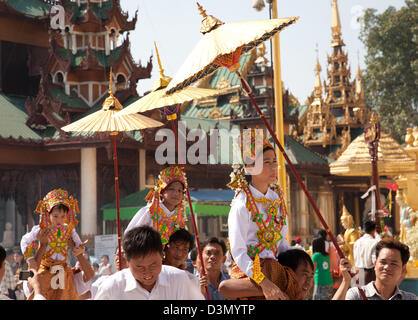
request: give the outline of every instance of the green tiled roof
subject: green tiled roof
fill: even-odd
[[[227,67],[223,67],[215,72],[212,76],[209,82],[209,84],[212,88],[216,88],[216,86],[221,79],[225,78],[229,82],[231,86],[235,86],[240,85],[240,81],[238,77],[235,73],[230,72]],[[241,56],[239,61],[240,65],[239,71],[242,72],[245,66],[250,59],[252,53],[248,53]]]
[[[58,97],[60,97],[64,105],[71,108],[78,109],[88,109],[90,108],[83,100],[78,97],[71,97],[65,94],[64,90],[60,88],[54,87],[49,87],[49,90],[51,94],[54,99],[58,99]]]
[[[27,97],[10,95],[0,94],[0,108],[1,112],[0,121],[0,136],[5,138],[12,137],[16,139],[21,137],[25,139],[32,139],[37,140],[42,139],[40,135],[26,125],[26,123],[28,116],[26,112],[24,105]]]
[[[307,105],[301,105],[299,106],[289,106],[288,108],[288,112],[289,116],[290,116],[294,115],[298,110],[298,119],[300,119],[307,110],[309,106]]]
[[[25,15],[33,17],[42,17],[49,14],[50,9],[51,5],[44,2],[45,1],[37,0],[5,0],[9,6],[16,10],[17,11]]]
[[[295,140],[291,137],[285,134],[285,144],[284,148],[286,153],[291,161],[294,165],[299,164],[310,163],[308,164],[328,165],[327,159],[323,156],[307,148]]]
[[[105,1],[107,2],[102,2],[101,5],[97,3],[90,2],[90,6],[97,17],[103,20],[107,19],[105,12],[107,10],[111,10],[113,3],[113,1]],[[87,4],[85,3],[81,3],[79,8],[76,2],[67,2],[67,10],[71,10],[74,14],[74,19],[77,20],[81,18],[86,13],[87,9]]]
[[[183,112],[182,116],[189,118],[200,118],[200,114],[203,118],[208,118],[213,108],[212,106],[206,106],[204,107],[197,104],[193,102],[193,103],[189,105],[187,109]],[[221,111],[224,116],[230,116],[231,109],[232,111],[240,117],[244,114],[243,113],[242,106],[238,105],[233,105],[228,102],[225,102],[225,103],[217,105],[217,108]],[[218,96],[218,100],[219,102],[219,98]]]
[[[104,50],[92,50],[93,54],[96,58],[99,64],[105,67],[110,67],[110,60],[114,60],[118,59],[122,51],[122,46],[110,51],[110,55],[106,55]],[[66,59],[71,58],[71,67],[76,67],[80,65],[86,55],[86,50],[79,50],[74,55],[70,49],[66,49],[62,47],[58,47],[57,52],[60,56]]]

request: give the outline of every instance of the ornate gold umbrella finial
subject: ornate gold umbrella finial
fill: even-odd
[[[202,15],[204,19],[205,18],[207,17],[206,13],[206,9],[205,11],[202,6],[197,2],[197,5],[201,15]]]
[[[113,77],[112,68],[110,68],[109,83],[109,89],[108,94],[109,92],[109,97],[106,98],[102,105],[103,108],[102,109],[106,111],[112,109],[118,110],[122,110],[124,108],[123,107],[120,103],[116,97],[114,97],[113,89],[112,75]]]
[[[167,76],[164,74],[164,70],[162,67],[162,65],[159,54],[156,44],[155,40],[154,42],[155,50],[156,51],[157,59],[159,66],[160,78],[158,79],[154,82],[152,87],[151,90],[153,92],[160,89],[165,88],[166,88],[172,79],[172,78]]]
[[[200,31],[203,34],[207,33],[215,29],[219,26],[224,24],[225,23],[211,15],[207,15],[206,12],[201,5],[197,2],[198,9],[203,18],[202,21],[202,25]]]
[[[164,72],[164,68],[163,70],[162,65],[159,54],[156,44],[155,40],[154,43],[154,45],[157,57],[157,59],[159,66],[159,70],[161,77],[165,77]]]

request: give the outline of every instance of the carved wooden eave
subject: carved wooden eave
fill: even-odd
[[[37,96],[33,99],[28,98],[25,103],[25,107],[28,113],[28,118],[26,122],[26,125],[32,128],[45,129],[50,124],[58,130],[63,133],[60,128],[68,123],[62,116],[62,104],[61,97],[56,100],[53,98],[48,89],[51,84],[47,77],[45,72],[42,69],[41,74],[41,79],[39,89]]]
[[[74,68],[75,70],[79,69],[80,70],[99,70],[99,71],[103,70],[104,66],[103,66],[98,62],[97,58],[93,53],[93,51],[89,44],[88,44],[85,57],[83,58],[82,62],[78,66]]]
[[[59,54],[57,50],[59,46],[57,42],[56,35],[55,33],[50,33],[50,42],[49,53],[50,55],[49,60],[47,64],[49,70],[48,71],[51,69],[54,64],[54,59],[58,62],[61,67],[62,71],[67,72],[69,72],[71,68],[71,58],[64,58]]]
[[[120,6],[120,1],[118,0],[112,0],[113,4],[111,10],[105,10],[105,15],[106,13],[107,18],[105,22],[105,25],[109,25],[114,18],[117,22],[120,28],[120,32],[134,30],[135,28],[138,16],[138,10],[135,11],[135,14],[132,20],[128,21],[129,16],[128,12],[123,12]]]
[[[131,53],[130,48],[129,33],[119,48],[122,50],[118,58],[114,60],[111,57],[110,64],[115,72],[117,72],[124,61],[127,61],[132,68],[132,74],[128,75],[131,86],[136,87],[136,82],[141,79],[151,78],[151,73],[153,65],[152,64],[152,55],[144,68],[141,64],[141,61],[137,64],[134,60]]]

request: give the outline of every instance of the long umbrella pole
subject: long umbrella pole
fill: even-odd
[[[192,219],[193,227],[196,238],[196,243],[198,251],[199,258],[201,262],[202,274],[204,276],[206,276],[206,270],[205,270],[201,247],[199,237],[197,226],[193,209],[189,190],[188,186],[186,184],[186,193]],[[176,119],[172,118],[170,120],[172,127],[173,132],[175,136],[175,143],[179,158],[179,163],[181,163],[181,153],[179,149],[178,141],[178,137],[175,125],[175,120]],[[206,290],[207,300],[210,300],[210,296],[209,291],[207,286],[206,285]],[[180,167],[183,172],[184,169],[181,165]]]
[[[292,172],[295,176],[302,189],[306,195],[314,210],[321,223],[329,236],[335,247],[341,259],[345,257],[335,238],[326,222],[323,218],[320,212],[312,198],[303,182],[287,155],[284,149],[280,143],[278,139],[273,130],[265,118],[254,98],[249,87],[247,83],[240,73],[237,70],[236,73],[238,76],[244,89],[248,95],[251,101],[255,107],[271,136],[272,136],[276,144],[283,155]]]
[[[116,204],[117,214],[117,223],[118,245],[118,254],[119,262],[118,260],[119,270],[121,270],[122,257],[121,250],[121,237],[120,216],[120,212],[119,191],[118,170],[117,154],[116,143],[116,137],[118,134],[118,132],[113,132],[111,133],[113,140],[113,155],[114,165],[115,187]]]

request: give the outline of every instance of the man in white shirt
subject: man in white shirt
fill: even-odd
[[[162,265],[162,246],[160,234],[152,228],[147,226],[132,228],[125,235],[123,241],[123,247],[129,267],[107,277],[100,286],[94,300],[203,300],[204,298],[197,287],[193,285],[186,272],[171,266]]]
[[[374,270],[374,263],[376,259],[375,248],[378,241],[375,237],[376,229],[376,223],[373,221],[366,221],[364,225],[365,234],[354,243],[354,248],[353,250],[355,267],[359,270],[359,280],[361,286],[365,285],[370,282],[375,280],[376,278]]]

